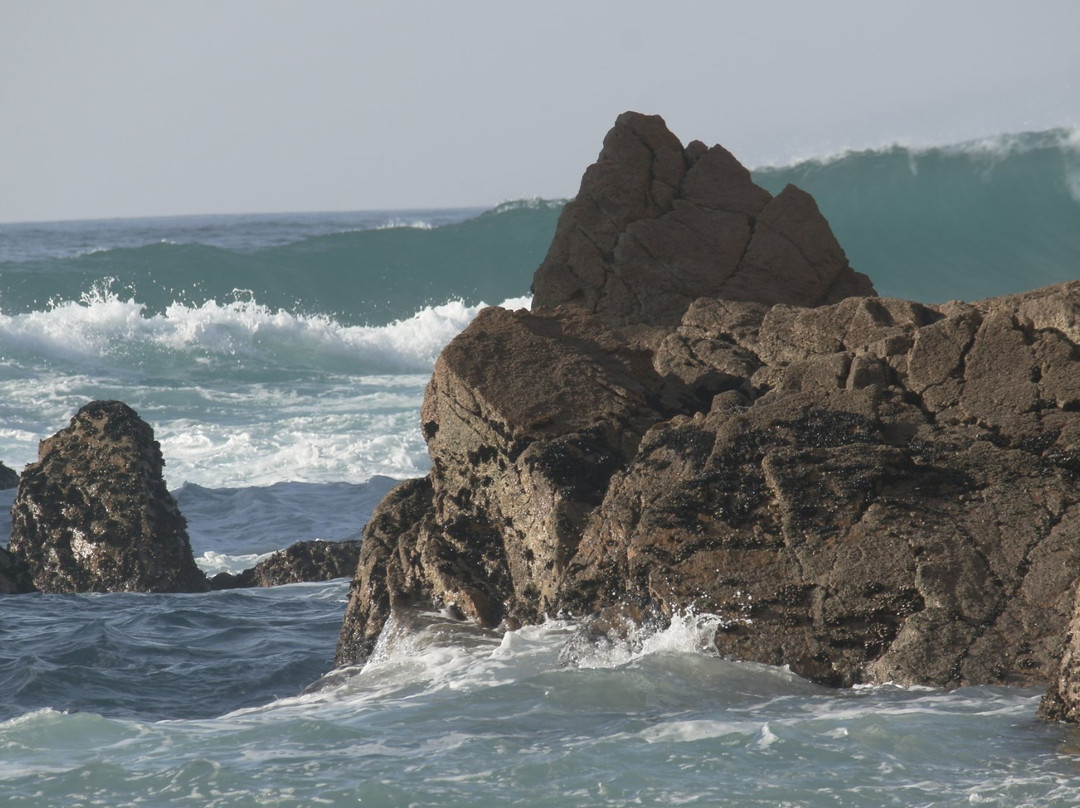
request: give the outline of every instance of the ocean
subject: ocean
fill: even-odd
[[[1080,733],[1035,719],[1039,690],[979,687],[951,691],[885,685],[834,692],[799,679],[786,670],[722,659],[708,641],[718,615],[690,615],[617,646],[582,650],[573,622],[554,619],[501,636],[431,614],[403,615],[409,626],[389,625],[374,657],[361,670],[330,670],[349,583],[342,581],[192,595],[127,594],[0,597],[0,806],[601,806],[689,804],[727,806],[1051,806],[1080,804]],[[208,572],[238,571],[297,540],[357,538],[376,503],[395,481],[427,473],[428,460],[418,424],[424,387],[438,352],[486,304],[527,307],[530,281],[555,228],[561,201],[525,200],[483,209],[187,217],[0,225],[0,460],[16,470],[35,459],[38,441],[64,427],[80,405],[97,398],[123,399],[154,427],[199,565]],[[1054,130],[933,148],[892,147],[755,170],[755,180],[775,192],[791,181],[815,195],[855,268],[870,275],[881,294],[932,302],[993,296],[1080,277],[1080,131]],[[8,509],[15,491],[2,491],[0,507]],[[0,545],[11,527],[0,519]]]

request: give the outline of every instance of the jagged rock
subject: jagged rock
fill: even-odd
[[[1052,677],[1048,688],[1039,705],[1038,715],[1046,720],[1076,724],[1080,723],[1080,597],[1075,604],[1067,629],[1060,661]]]
[[[351,587],[350,597],[336,649],[335,666],[354,664],[367,658],[374,649],[382,629],[394,606],[424,601],[433,603],[432,584],[419,562],[422,543],[420,534],[423,527],[432,522],[432,489],[429,477],[404,481],[391,490],[375,509],[365,529],[359,561]]]
[[[162,477],[163,459],[152,429],[128,406],[118,401],[95,401],[81,408],[68,427],[40,444],[38,461],[25,468],[12,509],[13,528],[9,550],[27,561],[37,588],[44,592],[177,591],[204,591],[209,587],[204,574],[195,566],[183,518]]]
[[[426,394],[421,420],[433,462],[429,478],[400,485],[379,507],[368,529],[338,649],[338,664],[356,664],[372,651],[383,623],[396,607],[445,608],[489,626],[513,626],[562,612],[585,616],[601,634],[629,621],[664,619],[687,608],[721,615],[717,648],[734,658],[786,665],[809,679],[834,685],[890,681],[939,685],[1048,682],[1056,669],[1080,564],[1080,282],[997,299],[937,306],[862,296],[814,307],[764,300],[697,299],[674,325],[616,324],[601,294],[577,295],[578,304],[519,313],[488,309],[444,350]],[[655,178],[678,167],[676,146],[658,135],[652,172],[622,174],[602,160],[592,182],[631,197],[595,203],[622,233],[621,215],[674,192],[675,183]]]
[[[19,475],[17,472],[0,462],[0,491],[17,487],[19,483]]]
[[[1038,298],[1053,297],[1080,309],[1080,284],[1034,293],[1026,300],[990,301],[949,315],[898,301],[854,300],[812,311],[777,308],[767,314],[757,338],[738,345],[762,361],[746,389],[718,394],[709,412],[658,424],[646,437],[632,465],[616,475],[563,580],[559,605],[585,615],[642,603],[666,614],[692,607],[728,618],[716,641],[719,650],[736,658],[788,665],[805,677],[831,684],[890,681],[941,685],[1046,682],[1054,667],[1080,563],[1078,493],[1074,466],[1080,428],[1073,397],[1061,409],[1036,390],[1041,407],[1022,408],[1030,391],[983,391],[989,369],[972,360],[985,346],[1013,343],[1000,332],[1003,316]],[[955,395],[929,405],[915,363],[926,334],[962,332],[974,318],[977,331],[941,378],[956,384]],[[1060,339],[1060,332],[1031,327],[1025,348],[1000,359],[1016,363],[1029,381],[1050,368],[1035,358]]]
[[[560,611],[610,618],[619,611],[666,615],[691,607],[725,616],[717,647],[734,657],[784,665],[818,682],[894,681],[931,684],[1046,682],[1054,670],[1080,564],[1077,472],[1080,468],[1079,330],[1056,315],[1080,315],[1080,283],[970,305],[924,306],[904,301],[858,297],[817,309],[702,300],[651,350],[590,317],[490,310],[441,357],[425,401],[424,422],[434,466],[408,510],[389,499],[378,510],[384,538],[365,547],[360,566],[367,576],[355,592],[338,657],[344,665],[369,652],[392,603],[449,606],[488,625],[533,621]],[[380,608],[368,604],[361,609],[367,590],[380,590]]]
[[[586,170],[577,197],[566,205],[546,257],[533,281],[533,309],[542,310],[565,304],[579,307],[616,325],[639,323],[675,325],[692,302],[700,297],[812,306],[875,293],[868,277],[854,271],[810,195],[790,185],[775,197],[752,182],[750,174],[724,147],[693,142],[685,149],[660,118],[627,111],[607,135],[597,162]]]
[[[315,540],[297,542],[238,574],[222,572],[210,579],[210,588],[214,590],[254,587],[268,587],[294,583],[327,581],[344,577],[350,577],[355,573],[359,559],[361,541],[330,541]]]
[[[1060,660],[1053,671],[1049,686],[1039,705],[1039,715],[1046,720],[1080,724],[1080,588],[1077,588],[1069,621],[1067,626]],[[1080,472],[1080,459],[1075,457],[1070,459],[1074,465],[1074,469]]]

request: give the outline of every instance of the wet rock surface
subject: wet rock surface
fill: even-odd
[[[210,578],[210,587],[215,590],[251,587],[268,587],[295,583],[318,582],[353,576],[357,567],[361,541],[329,541],[313,540],[298,542],[273,554],[256,565],[237,574],[220,573]]]
[[[38,591],[33,581],[33,576],[30,568],[23,558],[4,549],[0,549],[0,595],[15,594],[25,594]]]
[[[81,408],[68,427],[40,444],[38,461],[24,469],[12,511],[12,535],[8,550],[29,565],[35,587],[43,592],[200,592],[208,588],[205,576],[194,563],[185,523],[162,477],[163,459],[152,430],[129,406],[117,401],[95,401]]]
[[[537,281],[534,312],[486,310],[442,353],[426,395],[422,418],[433,466],[428,478],[402,484],[381,503],[368,527],[338,649],[338,665],[356,664],[372,652],[383,624],[395,607],[441,608],[490,626],[512,627],[560,612],[584,616],[597,634],[690,609],[722,616],[716,647],[733,658],[786,665],[811,680],[834,685],[889,681],[938,685],[1047,683],[1056,675],[1080,564],[1080,352],[1080,282],[986,301],[935,306],[866,296],[870,288],[842,269],[824,285],[814,255],[836,255],[829,245],[799,251],[805,260],[777,259],[806,283],[782,281],[787,299],[776,299],[777,273],[733,274],[757,282],[700,291],[695,281],[676,302],[649,301],[649,311],[620,303],[618,274],[563,229],[607,234],[611,244],[626,242],[627,221],[657,221],[673,200],[689,196],[760,221],[770,200],[745,188],[740,171],[721,154],[692,144],[684,150],[638,116],[608,137],[648,143],[649,172],[625,171],[602,160],[586,174],[580,211],[565,215]],[[672,259],[657,260],[641,288],[665,299]],[[713,162],[715,187],[688,181],[686,167],[690,152]],[[726,249],[715,227],[706,252]]]

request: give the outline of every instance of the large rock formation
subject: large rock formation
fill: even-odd
[[[429,478],[401,484],[376,510],[368,527],[338,649],[338,664],[356,664],[369,655],[390,612],[403,606],[445,607],[488,626],[512,626],[562,612],[584,616],[597,634],[690,609],[722,616],[716,647],[731,657],[789,666],[804,677],[829,684],[892,681],[941,685],[1048,682],[1054,674],[1080,568],[1080,282],[978,303],[935,306],[871,297],[836,297],[871,290],[847,265],[821,217],[788,229],[773,263],[740,259],[718,287],[701,280],[702,255],[737,253],[758,236],[769,200],[746,189],[745,172],[721,149],[680,148],[654,118],[621,116],[597,164],[586,172],[579,206],[564,215],[547,260],[537,274],[535,311],[485,310],[438,358],[421,415],[433,465]],[[719,218],[707,233],[682,239],[692,261],[650,246],[630,265],[632,221],[651,235],[659,226],[668,199],[712,200],[707,210],[738,210],[751,223],[741,229]],[[812,256],[837,255],[831,277]],[[794,234],[816,234],[797,247]],[[630,276],[639,291],[622,294]]]
[[[204,574],[195,566],[184,521],[162,478],[163,458],[152,430],[129,406],[117,401],[94,401],[78,411],[68,427],[40,444],[38,461],[25,468],[12,509],[12,534],[9,550],[29,564],[36,587],[45,592],[161,591],[204,591],[209,587]]]
[[[812,306],[874,292],[868,277],[853,271],[812,197],[790,184],[775,198],[752,182],[749,172],[723,147],[693,142],[684,148],[659,117],[624,112],[607,136],[597,162],[586,170],[577,197],[566,205],[546,257],[533,281],[533,309],[548,309],[565,303],[596,314],[612,324],[645,323],[675,325],[692,302],[699,297]]]
[[[708,411],[659,423],[646,435],[632,463],[613,476],[603,502],[583,532],[576,554],[561,576],[559,607],[581,614],[618,614],[629,607],[666,614],[688,608],[721,614],[726,622],[715,638],[720,652],[738,658],[785,665],[815,681],[843,685],[866,681],[935,684],[1046,682],[1054,671],[1079,569],[1080,371],[1075,346],[1080,340],[1080,283],[1009,298],[937,309],[894,300],[854,299],[817,310],[698,302],[655,354],[655,362],[692,382],[714,369],[731,377],[731,354],[751,366],[739,387],[716,394]],[[747,334],[747,321],[757,317],[761,324]]]

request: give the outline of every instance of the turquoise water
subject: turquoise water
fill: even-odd
[[[789,181],[810,192],[826,215],[854,267],[870,275],[879,294],[931,302],[978,299],[1023,291],[1080,277],[1080,130],[1063,129],[1019,135],[1003,135],[957,146],[917,149],[900,147],[847,154],[829,160],[809,161],[790,167],[754,171],[755,180],[774,193]]]
[[[1068,805],[1080,803],[1080,737],[1034,719],[1038,691],[979,687],[954,692],[882,686],[838,693],[809,685],[784,670],[721,660],[707,643],[711,616],[688,616],[665,631],[583,654],[572,624],[557,622],[496,636],[430,615],[413,615],[411,631],[393,631],[364,670],[329,674],[348,581],[200,595],[17,596],[0,599],[0,806],[647,805],[815,806]],[[90,398],[120,398],[153,425],[200,564],[206,571],[238,570],[299,539],[353,539],[392,482],[425,473],[429,464],[419,429],[419,408],[433,360],[484,304],[527,305],[531,275],[545,253],[562,203],[530,200],[493,209],[219,217],[0,225],[0,460],[17,469]],[[939,149],[891,149],[754,172],[773,191],[792,180],[815,194],[855,267],[870,274],[880,292],[928,301],[989,296],[1080,277],[1080,189],[1077,133],[1059,130]],[[5,511],[15,492],[0,492]]]

